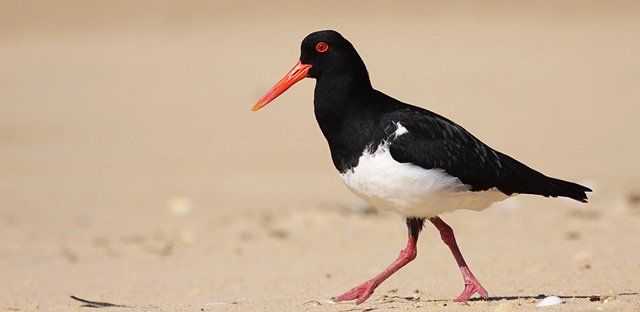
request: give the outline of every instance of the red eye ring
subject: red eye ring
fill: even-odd
[[[329,47],[325,42],[320,42],[315,46],[317,52],[323,53],[327,51]]]

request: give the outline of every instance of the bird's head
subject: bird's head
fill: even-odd
[[[251,110],[255,111],[265,106],[297,82],[305,78],[314,78],[319,80],[333,77],[348,76],[353,78],[364,79],[368,83],[368,76],[365,65],[351,43],[347,40],[339,33],[333,30],[324,30],[309,34],[303,40],[301,44],[301,52],[299,60],[290,71],[253,106]]]

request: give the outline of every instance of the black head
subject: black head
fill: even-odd
[[[345,74],[359,73],[366,72],[365,66],[353,45],[338,32],[331,30],[324,30],[309,34],[302,42],[300,59],[301,63],[312,65],[308,73],[308,77],[315,78],[319,78],[335,76]]]
[[[348,81],[355,82],[366,86],[370,86],[368,74],[364,63],[351,43],[347,40],[338,32],[331,30],[325,30],[316,32],[310,34],[303,39],[301,46],[301,54],[298,63],[270,90],[251,108],[255,111],[266,105],[294,84],[304,78],[315,78],[319,81],[337,78],[343,81]]]

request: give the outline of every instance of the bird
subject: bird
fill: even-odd
[[[292,69],[252,106],[253,112],[261,109],[303,78],[316,79],[313,102],[315,118],[328,144],[333,164],[345,184],[351,191],[374,207],[395,212],[404,218],[408,231],[408,242],[395,261],[379,274],[342,294],[330,299],[334,302],[356,300],[357,305],[366,301],[380,284],[397,271],[416,258],[418,237],[426,222],[432,223],[438,230],[442,240],[450,249],[463,277],[464,289],[453,301],[466,302],[476,293],[484,299],[488,299],[488,293],[472,272],[462,255],[452,229],[439,215],[461,209],[480,211],[499,201],[522,194],[538,195],[546,197],[566,197],[586,204],[588,187],[544,175],[511,157],[491,148],[455,122],[426,109],[405,103],[373,88],[364,62],[352,44],[335,30],[322,30],[307,35],[302,41],[299,59]]]

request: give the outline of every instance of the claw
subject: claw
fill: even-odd
[[[473,294],[478,293],[483,299],[487,299],[488,297],[488,293],[478,281],[474,279],[474,280],[471,281],[467,283],[465,283],[465,287],[462,293],[453,301],[457,302],[465,302],[469,300]]]
[[[373,293],[377,286],[374,281],[369,281],[365,282],[338,296],[330,298],[334,302],[339,302],[349,300],[357,299],[355,304],[360,304],[367,300]]]

